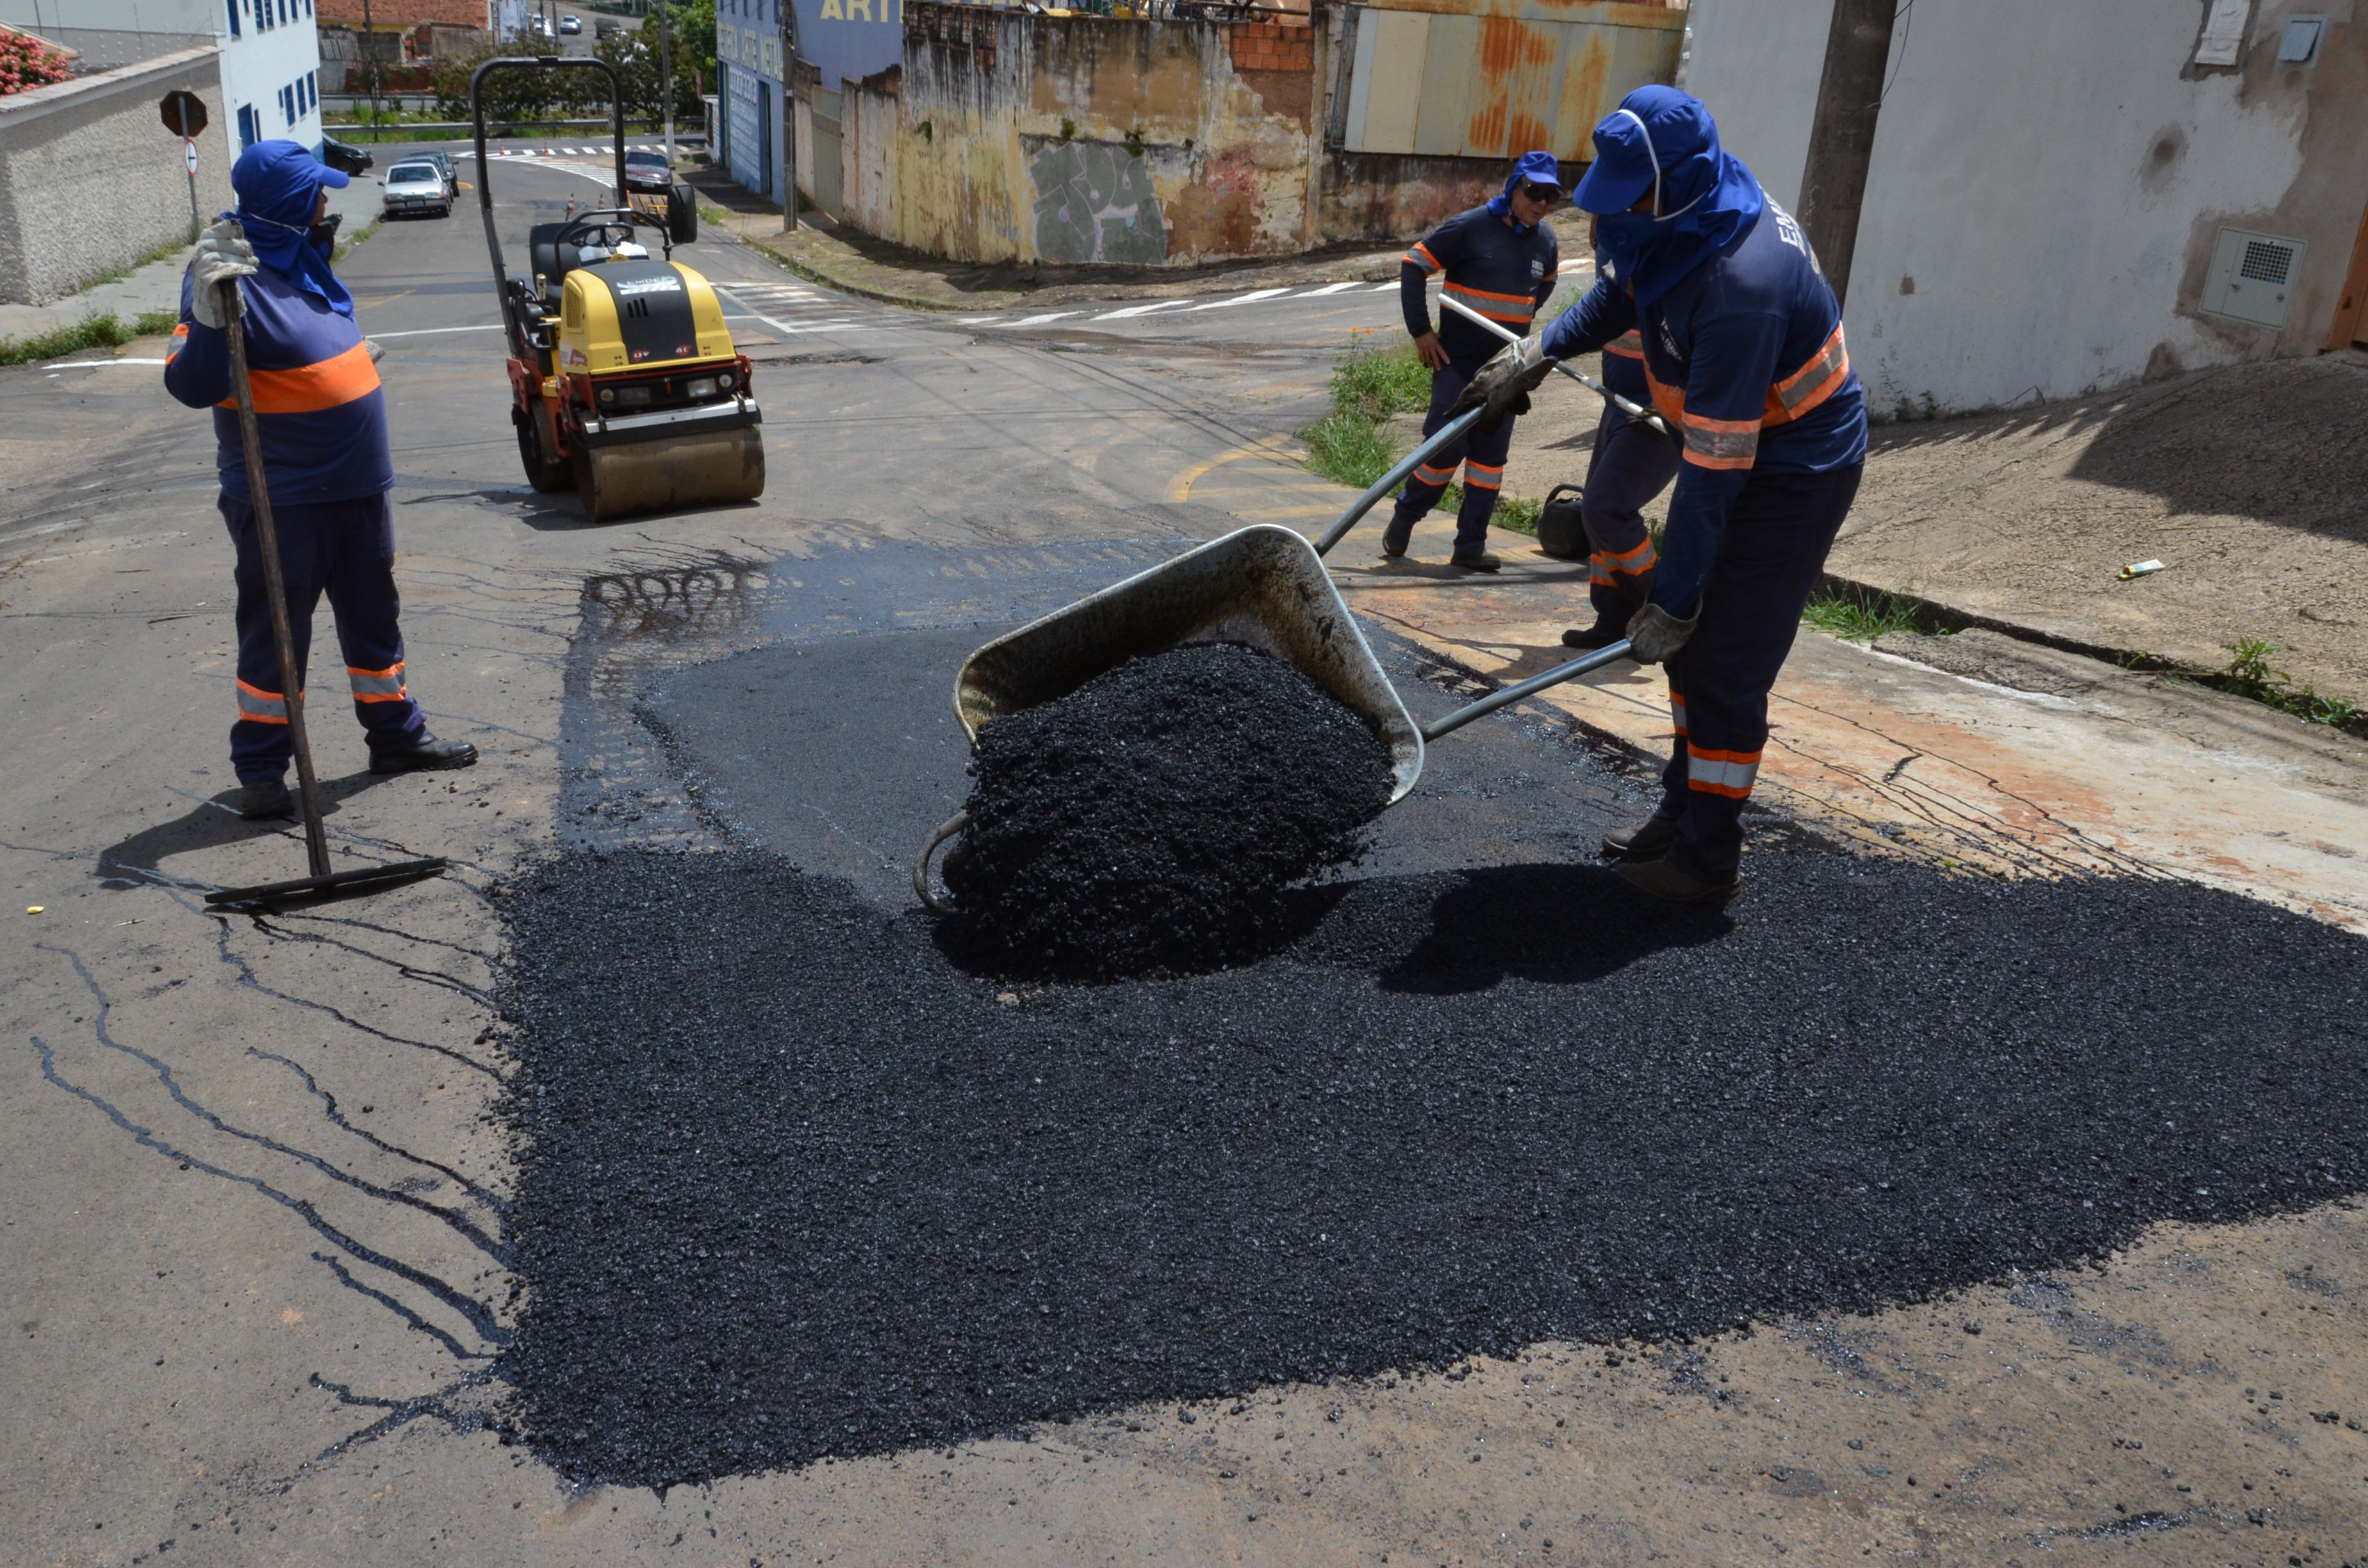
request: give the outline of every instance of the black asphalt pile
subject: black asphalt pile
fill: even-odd
[[[947,937],[965,961],[1002,972],[1094,979],[1208,969],[1269,951],[1292,930],[1289,889],[1358,852],[1360,830],[1388,804],[1392,757],[1368,721],[1285,662],[1240,644],[1210,642],[1136,658],[1056,700],[990,722],[978,733],[966,827],[943,869],[959,914]]]
[[[1183,979],[1016,989],[951,966],[921,926],[760,853],[561,858],[505,893],[515,953],[503,1000],[517,1028],[518,1245],[526,1292],[511,1376],[518,1430],[576,1480],[658,1485],[1005,1433],[1061,1415],[1444,1364],[1560,1336],[1606,1341],[1702,1335],[1771,1315],[1850,1312],[2101,1255],[2157,1220],[2228,1221],[2368,1190],[2368,943],[2265,905],[2178,882],[1996,882],[1807,852],[1754,856],[1749,898],[1725,915],[1648,907],[1595,868],[1538,866],[1353,883],[1307,938],[1263,963]]]

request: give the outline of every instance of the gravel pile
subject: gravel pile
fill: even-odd
[[[1681,1337],[1777,1314],[1849,1312],[2102,1254],[2157,1220],[2228,1221],[2368,1189],[2368,943],[2264,905],[2178,882],[2085,881],[2004,885],[1819,853],[1756,857],[1750,899],[1727,915],[1648,907],[1592,867],[1531,867],[1356,883],[1281,957],[1187,979],[1034,988],[968,976],[944,960],[925,926],[762,854],[560,858],[505,894],[515,960],[505,989],[520,1072],[508,1114],[522,1148],[515,1233],[527,1295],[508,1371],[518,1429],[571,1478],[656,1486],[1004,1433],[1060,1415],[1443,1364],[1550,1338]]]
[[[1360,830],[1387,804],[1392,785],[1390,753],[1365,719],[1284,662],[1240,644],[1212,642],[1136,658],[1054,701],[997,720],[979,732],[967,826],[944,865],[944,877],[960,912],[948,941],[969,962],[1005,973],[1093,979],[1210,969],[1271,950],[1292,929],[1288,889],[1357,853]]]

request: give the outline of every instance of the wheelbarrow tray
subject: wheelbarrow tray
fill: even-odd
[[[1313,545],[1290,528],[1262,524],[1244,528],[1136,574],[985,643],[965,661],[957,676],[954,707],[973,743],[985,724],[1059,698],[1134,657],[1191,643],[1238,642],[1282,659],[1373,723],[1392,753],[1394,803],[1413,790],[1426,761],[1424,737],[1390,683]]]

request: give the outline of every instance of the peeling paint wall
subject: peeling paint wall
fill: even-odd
[[[2319,350],[2334,324],[2368,199],[2368,43],[2351,0],[2258,0],[2237,67],[2202,71],[2189,64],[2205,15],[2203,1],[2109,0],[2071,7],[2048,0],[2004,0],[1980,7],[1920,8],[1897,33],[1870,169],[1847,313],[1852,358],[1878,409],[1907,403],[1962,410],[2056,399],[2193,369]],[[1719,116],[1724,141],[1781,199],[1798,189],[1832,0],[1699,0],[1687,85]],[[2203,312],[2206,274],[2223,226],[2302,241],[2307,246],[2282,330]],[[2286,19],[2296,15],[2326,18],[2315,61],[2296,66],[2275,60]]]
[[[846,216],[863,231],[937,255],[962,260],[1184,266],[1211,258],[1294,255],[1335,241],[1402,239],[1492,195],[1504,176],[1497,157],[1387,155],[1327,148],[1325,124],[1340,28],[1338,13],[1317,12],[1315,26],[1033,16],[1019,11],[910,0],[902,67],[843,88]],[[1646,7],[1597,6],[1645,15]]]

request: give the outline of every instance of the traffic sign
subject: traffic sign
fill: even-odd
[[[190,140],[185,142],[185,165],[188,175],[193,180],[199,172],[199,157],[196,142]]]
[[[186,139],[192,139],[207,129],[210,117],[205,103],[195,94],[185,89],[176,89],[165,95],[159,103],[160,115],[165,127]]]

